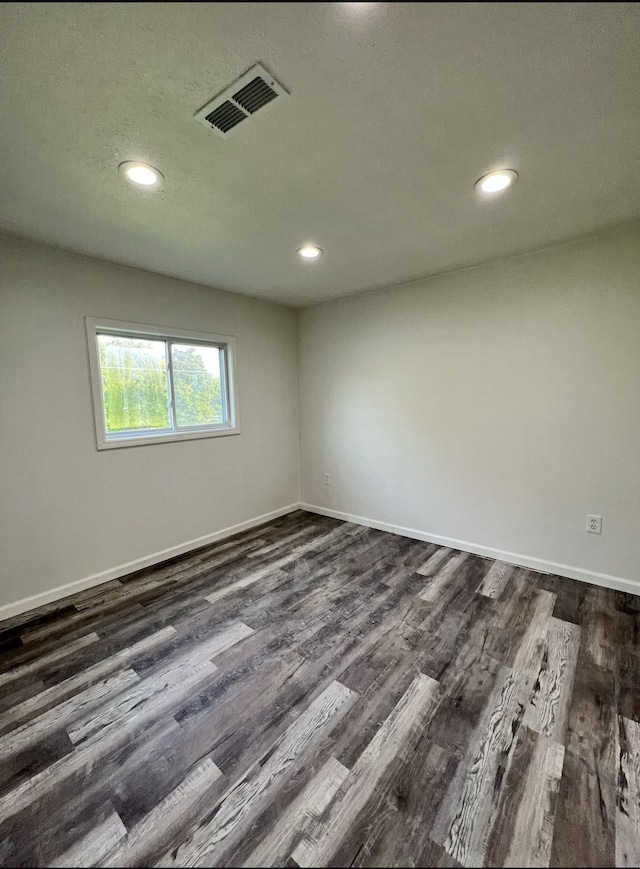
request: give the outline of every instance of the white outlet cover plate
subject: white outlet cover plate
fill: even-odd
[[[602,517],[597,515],[587,515],[587,519],[586,528],[587,532],[592,533],[600,534],[602,526]]]

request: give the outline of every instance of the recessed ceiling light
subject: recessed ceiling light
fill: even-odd
[[[320,256],[323,252],[319,247],[310,245],[306,245],[298,249],[298,253],[302,258],[307,259],[314,259]]]
[[[476,182],[475,187],[476,192],[483,198],[488,198],[505,190],[516,182],[518,178],[518,173],[511,169],[505,169],[492,172],[482,177]]]
[[[163,175],[156,169],[148,164],[132,161],[122,162],[118,168],[121,174],[130,181],[138,185],[148,187],[156,185],[163,179]]]

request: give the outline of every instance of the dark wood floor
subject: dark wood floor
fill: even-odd
[[[0,864],[7,866],[640,866],[640,599],[299,511],[208,548],[89,591],[0,625]]]

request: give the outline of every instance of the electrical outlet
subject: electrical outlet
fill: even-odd
[[[329,473],[325,473],[324,476],[324,484],[326,485],[330,485],[330,475]]]
[[[597,515],[587,515],[587,519],[586,530],[590,533],[601,534],[602,522],[602,517]]]

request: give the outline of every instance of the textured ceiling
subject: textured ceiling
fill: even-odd
[[[0,224],[15,232],[93,256],[299,306],[538,248],[640,215],[640,4],[560,3],[351,4],[347,3],[4,3],[0,8],[2,83],[0,95]],[[263,62],[291,93],[222,140],[195,121],[194,112],[257,61]],[[499,167],[517,168],[521,181],[501,199],[487,203],[473,197],[473,184],[480,175]],[[156,193],[130,187],[117,172],[118,164],[127,159],[150,161],[166,175],[165,187]],[[301,262],[294,251],[310,241],[326,250],[319,262]]]

